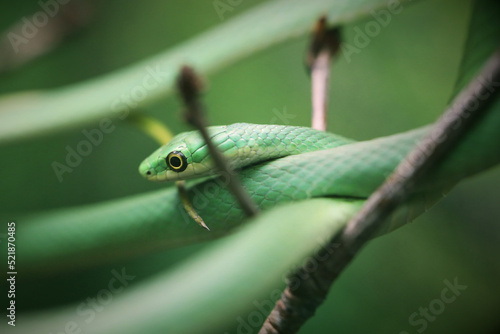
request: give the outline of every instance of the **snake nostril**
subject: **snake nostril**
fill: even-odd
[[[151,171],[149,169],[146,173],[146,175],[151,175]]]

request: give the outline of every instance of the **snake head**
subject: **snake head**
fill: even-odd
[[[161,147],[153,153],[140,164],[139,169],[139,173],[145,178],[151,181],[173,181],[182,180],[209,175],[213,168],[213,164],[208,153],[208,149],[200,135],[195,131],[191,131],[175,136],[169,143]]]

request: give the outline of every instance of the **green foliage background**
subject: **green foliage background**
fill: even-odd
[[[445,280],[455,279],[469,287],[433,321],[429,323],[425,333],[492,333],[498,324],[500,266],[498,260],[500,236],[498,202],[499,168],[464,182],[436,207],[412,224],[370,243],[335,285],[327,301],[300,333],[383,333],[418,332],[408,322],[408,317],[440,296]],[[330,131],[361,140],[408,130],[434,121],[446,106],[456,80],[472,1],[438,0],[405,4],[401,14],[393,16],[389,25],[350,61],[341,53],[332,70],[331,99],[329,122]],[[56,49],[20,69],[0,76],[0,93],[5,94],[23,90],[36,90],[63,86],[102,75],[166,49],[257,6],[261,1],[244,1],[220,21],[211,0],[122,2],[90,0],[95,16],[91,25]],[[80,131],[94,126],[0,147],[0,210],[5,213],[29,212],[98,202],[161,188],[167,185],[147,183],[137,173],[138,163],[158,145],[127,122],[115,121],[116,129],[70,174],[65,174],[63,182],[59,183],[51,167],[53,161],[64,162],[66,145],[73,147],[84,138]],[[206,78],[209,84],[205,99],[212,125],[238,122],[272,123],[307,126],[310,122],[309,79],[302,64],[308,36],[301,36],[265,50],[225,68]],[[110,269],[126,265],[127,271],[138,277],[132,284],[147,284],[148,279],[193,254],[211,246],[207,243],[162,252],[81,272],[70,272],[57,277],[24,277],[19,273],[18,311],[44,310],[52,307],[77,304],[107,284]],[[146,114],[162,119],[175,133],[189,129],[180,118],[180,104],[174,95],[143,109]],[[37,3],[21,0],[0,9],[0,28],[6,29],[20,18],[39,10]],[[346,42],[354,45],[355,27],[363,28],[373,18],[344,25],[343,32]],[[208,329],[218,333],[237,333],[238,319],[228,319],[226,328]],[[240,316],[245,320],[256,309],[248,302],[248,313]],[[228,296],[219,296],[228,303],[243,303]],[[276,118],[276,110],[282,116],[285,111],[290,118]],[[260,282],[241,282],[242,286]]]

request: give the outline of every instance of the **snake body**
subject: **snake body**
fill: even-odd
[[[195,181],[188,187],[188,195],[196,210],[212,229],[211,234],[200,228],[187,215],[175,189],[171,187],[153,192],[91,205],[39,213],[17,218],[25,222],[17,231],[24,236],[19,240],[19,257],[23,259],[24,270],[44,271],[86,265],[158,249],[214,238],[241,224],[244,216],[227,188],[223,176]],[[226,138],[237,132],[242,133],[251,128],[255,130],[252,134],[272,133],[277,139],[279,134],[289,133],[305,142],[322,143],[301,154],[294,150],[302,146],[286,136],[280,141],[293,150],[283,150],[274,158],[268,155],[264,159],[258,158],[245,167],[236,164],[242,184],[259,207],[264,210],[285,202],[304,200],[317,197],[358,198],[365,199],[379,186],[420,139],[430,131],[428,127],[367,141],[357,142],[338,136],[298,127],[279,127],[272,125],[241,124],[211,129],[215,139]],[[435,193],[439,196],[452,185],[467,176],[480,172],[500,162],[500,113],[491,113],[477,125],[471,129],[462,142],[429,177],[427,181],[419,186],[416,197],[433,202]],[[158,174],[164,173],[153,162],[160,161],[172,151],[181,151],[178,144],[193,142],[200,152],[204,150],[203,145],[196,133],[180,134],[174,141],[158,150],[147,159],[141,171],[146,177],[147,169],[153,166]],[[230,147],[224,151],[229,158],[236,152],[232,145],[238,146],[238,152],[246,152],[254,157],[273,147],[249,149],[239,145],[240,138],[219,140],[219,148]],[[190,162],[201,164],[208,161],[207,154],[201,158],[195,153]],[[411,212],[421,212],[425,206],[410,207]],[[187,177],[204,177],[204,173],[195,173]],[[251,142],[252,135],[244,135],[242,139]],[[410,212],[406,221],[415,215]],[[252,159],[239,159],[247,162]]]

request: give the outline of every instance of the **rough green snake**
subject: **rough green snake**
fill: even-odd
[[[291,155],[337,147],[353,142],[353,141],[334,134],[303,127],[272,125],[263,125],[243,123],[237,123],[227,126],[215,126],[208,129],[214,143],[224,154],[233,168],[240,169],[250,165]],[[202,138],[197,131],[180,134],[150,155],[139,167],[139,171],[146,179],[154,181],[167,181],[182,180],[199,177],[207,176],[214,173],[214,166],[207,147]]]
[[[244,216],[225,186],[225,179],[212,176],[203,177],[210,168],[210,163],[197,134],[180,134],[168,145],[161,148],[141,165],[140,170],[148,178],[166,178],[166,157],[173,151],[182,151],[179,145],[193,140],[189,147],[198,147],[190,153],[183,151],[189,166],[183,171],[190,173],[199,165],[205,174],[192,173],[202,178],[189,185],[188,195],[195,208],[213,230],[211,234],[200,228],[186,214],[175,188],[167,189],[102,203],[35,214],[19,218],[26,222],[18,231],[24,235],[18,252],[27,270],[41,271],[86,265],[146,252],[213,238],[225,234],[244,220]],[[237,168],[244,187],[263,211],[281,203],[319,197],[353,198],[366,199],[385,179],[405,156],[428,131],[428,127],[363,142],[356,142],[342,137],[305,128],[262,125],[237,124],[226,128],[212,128],[215,140]],[[460,180],[497,164],[500,160],[500,113],[496,112],[497,101],[491,111],[472,128],[461,143],[419,188],[416,198],[423,199],[419,205],[408,208],[416,212],[425,210],[427,199],[432,201]],[[228,129],[234,129],[243,135],[227,141]],[[159,176],[147,175],[153,169]],[[172,172],[175,180],[181,173]],[[295,151],[283,150],[287,145]],[[247,157],[236,155],[246,151]],[[299,153],[302,149],[313,152]],[[246,140],[251,144],[240,145]],[[253,128],[253,133],[244,131]],[[276,158],[291,153],[297,154]],[[294,138],[303,140],[294,142]]]

